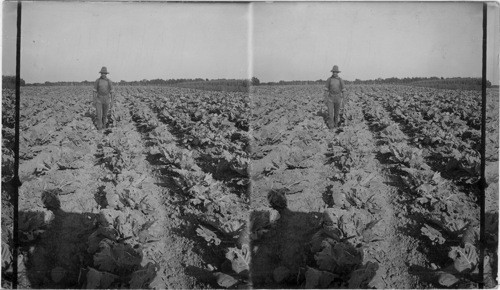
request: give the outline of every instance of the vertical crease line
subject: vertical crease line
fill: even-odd
[[[17,11],[17,28],[16,51],[16,88],[15,111],[15,129],[14,152],[14,174],[11,185],[12,193],[11,198],[13,209],[13,247],[12,251],[13,261],[13,275],[12,288],[17,290],[18,284],[18,248],[19,244],[18,223],[18,212],[19,192],[19,188],[21,185],[19,178],[19,138],[20,134],[19,130],[20,124],[20,75],[21,47],[21,20],[22,2],[18,0]]]
[[[248,14],[247,42],[248,44],[247,51],[248,63],[247,72],[248,74],[247,79],[249,80],[248,93],[248,98],[250,114],[249,125],[249,146],[253,149],[253,129],[252,122],[253,124],[252,115],[252,96],[254,88],[252,84],[253,70],[253,37],[253,8],[254,2],[248,2],[249,7]],[[250,222],[252,213],[251,210],[252,195],[253,189],[253,182],[251,176],[252,168],[252,164],[251,159],[247,171],[250,177],[249,179],[250,181],[248,185],[247,192],[248,196],[247,225],[248,229],[250,226]],[[250,260],[249,275],[249,280],[252,281],[252,264]],[[252,241],[248,238],[250,250],[252,246]]]
[[[487,79],[486,81],[487,49],[487,3],[483,1],[483,20],[482,65],[482,106],[481,111],[482,115],[481,122],[481,155],[480,188],[480,226],[479,245],[480,249],[479,262],[479,288],[483,289],[485,285],[484,276],[484,266],[485,244],[485,187],[486,189],[485,172],[486,134],[486,85]]]

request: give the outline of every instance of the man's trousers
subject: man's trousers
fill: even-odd
[[[98,130],[100,130],[107,127],[107,118],[108,112],[110,108],[110,97],[109,95],[107,96],[98,96],[94,99],[94,103],[96,108],[96,123]]]
[[[342,96],[341,94],[333,95],[329,95],[329,93],[326,97],[325,101],[328,109],[328,127],[330,128],[337,127],[339,124],[341,110],[342,102]]]

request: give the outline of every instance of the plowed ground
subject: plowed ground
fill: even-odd
[[[165,104],[176,101],[182,93],[196,101],[199,94],[195,90],[142,88],[117,88],[115,109],[110,117],[110,128],[98,133],[93,123],[95,112],[89,100],[90,92],[88,88],[47,87],[43,88],[24,88],[22,92],[20,157],[19,227],[20,231],[19,284],[20,288],[206,288],[218,287],[216,278],[221,276],[229,247],[239,248],[244,242],[244,235],[223,236],[225,232],[218,228],[226,220],[231,220],[241,231],[245,223],[245,177],[234,173],[225,175],[225,179],[212,173],[206,162],[217,168],[218,160],[211,159],[210,146],[191,146],[175,126],[186,126],[191,124],[171,117],[176,109]],[[11,271],[12,259],[7,258],[12,241],[11,233],[5,231],[13,225],[9,215],[9,191],[5,184],[2,189],[2,205],[6,216],[2,220],[3,243],[4,273]],[[201,224],[207,227],[205,234],[215,232],[213,239],[219,242],[218,246],[208,243],[205,236],[198,234]],[[215,194],[224,194],[224,200],[213,201]],[[196,188],[200,196],[192,196],[190,188]],[[238,210],[232,212],[224,211],[226,205]],[[4,275],[3,283],[8,287],[8,275]],[[246,283],[243,278],[232,284]],[[216,216],[221,223],[210,222]],[[11,165],[6,158],[3,166]],[[202,179],[187,179],[187,175]],[[3,143],[7,153],[9,144]]]
[[[424,112],[404,111],[404,107],[397,107],[396,99],[404,103],[421,93],[411,106],[424,108],[426,95],[444,96],[458,92],[390,86],[361,86],[349,88],[341,129],[329,130],[326,125],[326,111],[320,86],[260,86],[251,91],[253,143],[251,178],[252,182],[251,204],[252,274],[253,286],[257,288],[411,288],[444,287],[443,274],[454,261],[447,254],[464,239],[467,231],[475,237],[471,242],[477,244],[479,209],[477,205],[478,186],[463,180],[476,180],[479,171],[456,169],[449,164],[454,159],[443,152],[449,148],[477,148],[479,128],[470,126],[456,114],[452,122],[447,124],[426,120]],[[490,92],[490,148],[497,148],[490,151],[489,188],[498,187],[498,123],[498,92]],[[498,210],[493,208],[498,201],[498,194],[492,189],[488,191],[488,214],[490,241],[488,264],[495,268],[488,273],[496,273],[496,251]],[[459,139],[462,133],[457,131],[441,139],[426,143],[417,138],[429,127],[438,132],[445,126],[458,126],[475,140]],[[473,287],[472,279],[452,280],[454,287]],[[479,94],[471,93],[469,103],[478,110]],[[463,168],[478,164],[462,161]],[[410,123],[401,117],[413,113]]]
[[[100,134],[93,125],[94,111],[89,101],[90,89],[81,87],[56,87],[22,88],[21,112],[19,220],[20,238],[20,288],[234,288],[238,287],[271,288],[433,288],[438,287],[477,288],[477,240],[479,216],[478,200],[479,120],[480,94],[475,93],[394,86],[350,86],[340,129],[327,129],[321,86],[260,86],[251,88],[250,95],[206,92],[188,89],[141,87],[119,87],[110,129]],[[498,231],[498,89],[488,91],[487,137],[487,238],[486,279],[496,279]],[[3,90],[2,130],[2,286],[8,288],[11,280],[12,214],[10,181],[13,162],[13,91]]]

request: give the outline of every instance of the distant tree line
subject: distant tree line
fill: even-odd
[[[118,85],[150,85],[159,86],[172,85],[189,82],[199,82],[210,81],[207,79],[198,78],[192,79],[185,79],[181,78],[183,79],[156,79],[148,80],[144,79],[140,81],[129,81],[129,82],[121,80]]]
[[[405,84],[417,82],[422,81],[433,81],[445,79],[443,77],[439,78],[440,77],[416,77],[408,78],[410,77],[403,78],[391,77],[389,78],[384,78],[386,79],[381,78],[365,80],[356,79],[355,81],[345,81],[354,84]]]
[[[260,83],[263,85],[304,85],[321,84],[325,82],[327,80],[323,80],[319,79],[321,80],[311,81],[299,81],[301,80],[285,81],[281,80],[278,82],[270,82]]]
[[[216,79],[218,80],[202,81],[186,82],[178,83],[171,86],[186,88],[205,90],[212,91],[240,92],[248,92],[250,85],[250,80],[226,79]]]
[[[208,81],[208,79],[197,78],[193,79],[167,79],[169,80],[157,79],[148,80],[144,79],[139,81],[126,81],[122,80],[118,82],[114,81],[114,85],[158,85],[156,86],[166,85],[179,84],[177,83],[189,82]],[[96,81],[89,81],[85,80],[85,81],[78,82],[72,81],[74,82],[51,82],[47,81],[43,83],[38,83],[26,84],[29,86],[56,86],[81,85],[85,86],[89,85],[93,85]]]
[[[148,86],[170,86],[208,90],[239,92],[248,92],[249,86],[268,85],[305,85],[324,84],[326,80],[321,79],[314,81],[309,80],[305,81],[298,80],[288,81],[281,80],[278,82],[261,82],[257,77],[252,77],[250,80],[246,79],[212,79],[212,80],[200,78],[188,79],[158,79],[134,81],[123,81],[115,82],[115,85]],[[383,79],[381,78],[365,80],[356,79],[355,81],[344,80],[346,84],[396,84],[437,88],[444,89],[481,90],[482,78],[465,78],[457,77],[453,78],[433,77],[424,77],[400,78],[392,77]],[[50,82],[26,84],[21,78],[21,86],[90,86],[94,84],[94,81],[69,82]],[[15,76],[2,76],[3,84],[3,88],[15,88]],[[491,82],[487,80],[487,87],[491,87]]]
[[[446,78],[448,79],[430,80],[425,80],[417,81],[409,83],[410,86],[428,87],[440,89],[448,89],[471,90],[482,90],[482,78]],[[492,86],[490,81],[486,81],[486,87],[491,88]]]
[[[138,81],[126,81],[122,80],[118,82],[114,82],[115,86],[170,86],[205,90],[218,91],[241,92],[248,92],[249,87],[252,85],[259,85],[260,83],[259,79],[253,76],[251,80],[245,79],[212,79],[212,80],[200,78],[188,79],[155,79],[149,80],[145,79]],[[37,83],[27,84],[27,86],[92,86],[95,81],[67,82],[49,82],[47,81],[43,83]]]
[[[392,77],[383,79],[381,78],[365,80],[356,79],[355,81],[344,80],[346,84],[367,84],[371,85],[376,84],[397,84],[415,86],[429,87],[445,89],[459,89],[472,90],[481,89],[482,82],[482,78],[466,78],[456,77],[452,78],[434,77],[424,77],[400,78]],[[285,81],[260,83],[263,85],[300,85],[323,84],[327,81],[322,79],[314,81]],[[487,80],[487,87],[491,87],[491,82]]]
[[[16,87],[16,76],[2,76],[2,88],[15,89]],[[24,86],[25,85],[25,81],[22,79],[20,79],[20,86]]]
[[[74,81],[70,82],[51,82],[47,81],[43,83],[29,83],[25,85],[28,86],[90,86],[94,84],[96,82],[94,81],[84,81],[78,82]]]
[[[477,86],[481,86],[482,82],[482,78],[474,78],[466,77],[468,78],[456,77],[451,78],[437,77],[424,77],[400,78],[393,77],[389,78],[384,79],[380,78],[372,80],[361,80],[357,79],[350,83],[357,84],[399,84],[422,85],[426,86],[431,85],[445,84],[450,85]],[[491,82],[487,81],[487,87],[491,87]]]

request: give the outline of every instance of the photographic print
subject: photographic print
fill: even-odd
[[[467,2],[171,2],[3,1],[2,78],[2,288],[179,289],[359,288],[398,289],[497,287],[498,239],[499,48],[500,23],[497,3]],[[483,49],[483,30],[487,29],[486,56]],[[20,36],[20,55],[15,55],[18,32]]]
[[[19,288],[150,288],[167,289],[216,288],[236,280],[241,286],[248,283],[248,245],[244,231],[248,212],[248,183],[247,166],[249,101],[248,96],[248,4],[49,2],[22,2],[21,95],[20,121],[19,176],[22,185],[19,189]],[[13,92],[6,88],[4,92],[4,119],[11,128]],[[4,3],[4,14],[13,20],[4,29],[15,29],[17,2]],[[4,147],[10,146],[11,130],[4,138]]]
[[[251,90],[252,113],[251,206],[252,283],[255,288],[433,288],[439,287],[476,288],[478,282],[480,215],[480,178],[482,33],[483,3],[430,3],[426,2],[372,3],[322,3],[254,3],[253,8],[253,73],[261,82]],[[492,60],[488,77],[488,170],[486,255],[484,261],[484,287],[496,286],[498,206],[498,50],[490,45]],[[496,25],[490,26],[492,39],[498,48],[498,15],[491,14]]]

